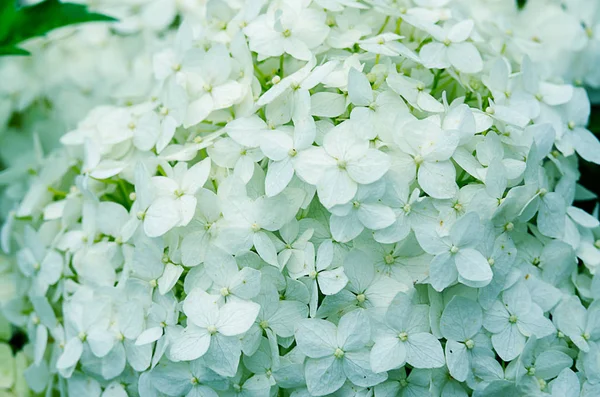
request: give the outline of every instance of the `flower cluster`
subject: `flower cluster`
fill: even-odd
[[[12,290],[1,300],[4,316],[28,333],[26,381],[33,392],[74,396],[364,396],[512,396],[600,396],[600,313],[596,299],[600,297],[600,221],[573,203],[597,198],[578,183],[578,159],[600,164],[600,143],[586,127],[591,107],[583,84],[600,84],[598,71],[586,59],[600,58],[599,5],[585,0],[530,1],[522,12],[512,2],[487,0],[211,0],[194,12],[182,12],[182,23],[162,36],[150,56],[153,82],[132,103],[111,102],[95,107],[60,140],[60,147],[30,166],[24,190],[3,222],[0,242],[14,268],[6,279]],[[123,11],[138,13],[131,20],[145,25],[164,19],[175,2],[157,0]]]
[[[59,139],[69,128],[73,128],[89,111],[97,106],[108,103],[123,104],[146,98],[150,91],[152,80],[152,57],[148,52],[156,39],[145,38],[140,35],[118,36],[111,33],[108,25],[90,24],[73,28],[67,28],[54,32],[48,38],[32,40],[25,45],[34,54],[30,57],[0,57],[0,78],[3,82],[0,87],[0,164],[10,169],[0,173],[0,214],[3,219],[16,203],[21,200],[28,189],[27,175],[38,167],[43,156],[59,146]]]
[[[15,201],[22,199],[26,186],[16,187],[16,182],[29,169],[36,166],[40,157],[59,146],[59,138],[68,130],[73,128],[95,106],[110,104],[124,105],[147,100],[153,86],[152,53],[170,43],[164,36],[173,34],[169,27],[178,19],[178,14],[199,15],[204,6],[191,2],[181,2],[157,0],[114,1],[110,0],[78,1],[87,4],[90,9],[119,19],[118,23],[89,23],[65,27],[53,31],[44,37],[37,37],[20,45],[33,55],[26,57],[0,57],[0,128],[0,169],[11,167],[11,172],[0,174],[0,186],[13,185],[8,189],[0,191],[0,218],[4,218]],[[40,0],[21,0],[21,4],[36,3]]]

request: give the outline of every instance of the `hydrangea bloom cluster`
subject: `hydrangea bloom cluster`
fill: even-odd
[[[572,204],[596,197],[577,183],[579,158],[600,164],[600,144],[586,127],[591,107],[583,84],[600,83],[588,60],[600,57],[599,6],[589,1],[531,1],[522,13],[511,2],[484,0],[210,0],[196,12],[184,13],[178,29],[166,31],[151,55],[152,83],[138,101],[98,105],[60,139],[61,146],[31,166],[26,189],[6,217],[0,237],[8,296],[3,297],[2,314],[27,332],[29,342],[20,360],[28,386],[36,393],[76,396],[206,396],[407,396],[507,396],[592,397],[600,395],[600,275],[599,219]],[[158,3],[165,14],[174,1],[155,0],[136,8],[136,22],[150,16]]]
[[[183,13],[188,16],[199,15],[204,6],[197,2],[141,0],[125,1],[96,0],[92,1],[78,1],[87,5],[90,9],[119,19],[117,23],[89,23],[58,29],[45,36],[29,40],[20,45],[33,55],[28,57],[0,57],[0,128],[0,168],[13,168],[9,174],[0,176],[0,187],[12,184],[11,188],[0,191],[0,218],[4,219],[14,202],[22,199],[27,187],[16,187],[15,181],[44,155],[58,146],[60,136],[73,127],[94,107],[108,104],[123,105],[137,103],[147,99],[153,86],[152,53],[169,44],[163,37]],[[21,4],[36,3],[40,0],[22,0]]]
[[[0,163],[11,170],[0,174],[0,189],[6,186],[0,193],[0,213],[3,218],[24,195],[28,188],[24,175],[38,165],[41,158],[60,145],[59,138],[69,129],[74,127],[94,107],[105,104],[125,104],[129,102],[137,102],[147,97],[152,87],[152,58],[149,52],[157,40],[154,36],[145,37],[139,34],[120,36],[111,33],[110,27],[105,24],[91,24],[72,28],[67,28],[54,32],[48,38],[32,40],[25,45],[34,54],[30,57],[0,57],[0,78],[3,82],[0,87]]]

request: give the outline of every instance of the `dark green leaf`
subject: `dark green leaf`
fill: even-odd
[[[523,9],[525,6],[527,2],[527,0],[516,0],[517,5],[518,9]]]
[[[0,46],[3,54],[24,55],[24,51],[16,48],[18,44],[28,39],[44,35],[54,29],[65,26],[87,22],[102,21],[114,21],[114,18],[101,14],[89,12],[84,5],[69,3],[62,3],[57,0],[47,0],[32,6],[18,8],[13,0],[0,0]]]
[[[4,46],[0,47],[0,56],[11,55],[24,56],[29,55],[31,54],[27,51],[18,47],[12,46]]]
[[[2,42],[9,36],[11,29],[11,21],[15,20],[15,15],[17,11],[16,0],[0,0],[0,42]]]

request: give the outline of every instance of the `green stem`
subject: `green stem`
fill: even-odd
[[[378,31],[376,35],[378,35],[382,33],[387,25],[390,19],[390,18],[389,14],[385,19],[383,24]]]
[[[132,202],[129,197],[129,193],[126,186],[125,187],[125,182],[124,180],[119,178],[118,180],[118,184],[121,191],[129,207],[131,206]]]
[[[267,81],[268,80],[266,75],[261,71],[257,64],[254,64],[254,69],[256,73],[257,73],[259,77],[262,81],[263,83]]]
[[[66,192],[57,190],[50,186],[48,186],[47,190],[53,194],[53,195],[59,197],[64,198],[66,197],[68,193]]]
[[[279,64],[279,73],[281,78],[283,79],[284,75],[284,55],[283,53],[280,57]]]
[[[438,86],[441,75],[443,73],[443,69],[437,69],[439,70],[435,73],[433,82],[432,87],[432,91],[434,91],[437,87]]]
[[[400,30],[402,22],[402,18],[398,18],[396,21],[395,33],[399,35],[400,35]]]
[[[426,39],[419,43],[419,45],[416,49],[415,51],[418,52],[427,44],[432,42],[433,40],[430,38],[426,38]],[[411,35],[410,41],[413,41],[414,39]]]

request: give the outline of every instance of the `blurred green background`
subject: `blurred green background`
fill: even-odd
[[[580,183],[587,188],[600,196],[600,166],[580,159],[580,166],[581,178]],[[594,105],[592,108],[590,120],[588,128],[600,139],[600,105]],[[588,203],[588,205],[594,205],[594,203]],[[591,208],[584,208],[589,211]]]

